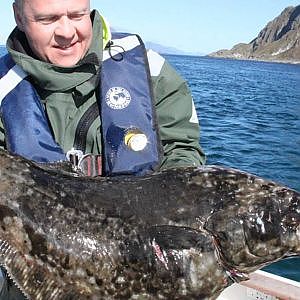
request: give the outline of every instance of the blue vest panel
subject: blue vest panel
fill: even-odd
[[[160,160],[158,146],[158,139],[156,131],[156,126],[154,118],[154,108],[148,64],[145,47],[140,42],[136,35],[114,34],[112,38],[117,39],[128,38],[128,43],[124,42],[124,48],[116,41],[110,47],[110,55],[109,59],[104,59],[103,64],[103,69],[101,75],[101,95],[102,100],[100,106],[104,144],[105,160],[105,169],[112,173],[123,174],[143,174],[148,170],[154,170]],[[142,133],[147,139],[146,145],[144,149],[137,151],[132,150],[126,143],[126,136],[132,133]],[[129,44],[133,48],[124,52],[121,51]],[[134,41],[138,41],[135,45]]]
[[[52,162],[66,159],[61,147],[54,141],[46,118],[45,113],[37,93],[31,84],[26,79],[22,79],[15,88],[10,91],[2,101],[0,111],[4,128],[5,128],[6,147],[9,152],[20,155],[36,162]],[[13,67],[13,62],[8,53],[5,57],[1,58],[0,65],[1,70],[0,71],[2,76],[10,70],[13,70],[6,67]]]

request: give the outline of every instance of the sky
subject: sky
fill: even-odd
[[[300,0],[195,0],[128,0],[124,1],[120,0],[113,1],[103,0],[91,0],[91,7],[98,9],[101,14],[106,18],[114,29],[125,32],[137,33],[141,35],[144,41],[149,41],[170,47],[174,47],[183,51],[188,52],[205,54],[222,49],[230,49],[236,44],[242,42],[248,43],[257,36],[260,30],[270,21],[280,14],[285,7],[300,5]],[[12,0],[1,0],[0,5],[1,16],[0,21],[0,44],[5,44],[7,38],[10,32],[15,26],[12,9]]]

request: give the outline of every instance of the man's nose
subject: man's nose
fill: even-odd
[[[68,17],[69,16],[62,16],[58,22],[55,30],[55,34],[58,38],[59,37],[66,39],[71,39],[74,37],[76,30],[73,23],[72,22]]]

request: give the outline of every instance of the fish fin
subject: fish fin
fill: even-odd
[[[13,248],[7,241],[0,239],[0,263],[6,270],[8,276],[16,286],[27,299],[41,299],[40,295],[43,295],[43,299],[56,299],[61,295],[61,291],[56,281],[50,278],[36,278],[33,274],[43,274],[43,266],[35,265],[31,262],[29,256],[28,258],[23,255],[18,251]],[[41,270],[37,270],[38,267]]]

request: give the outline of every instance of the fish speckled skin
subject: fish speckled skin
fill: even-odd
[[[152,175],[141,177],[123,177],[90,179],[43,167],[0,151],[0,264],[6,267],[11,277],[29,299],[215,299],[224,288],[233,282],[246,279],[246,274],[281,258],[300,254],[300,196],[297,192],[241,171],[213,166],[163,171]]]

